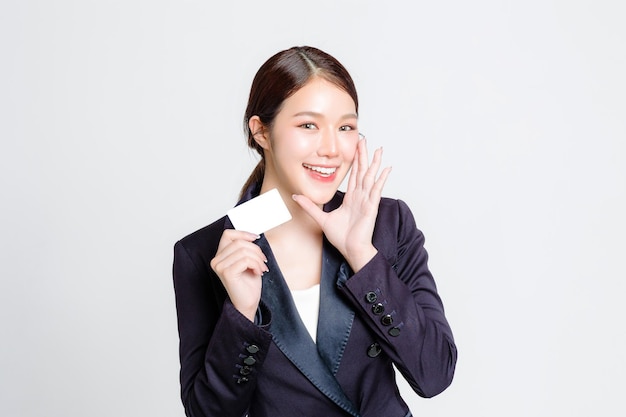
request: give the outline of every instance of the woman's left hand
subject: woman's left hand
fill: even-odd
[[[304,195],[293,195],[294,200],[318,223],[329,242],[339,250],[346,259],[354,272],[358,271],[376,255],[377,251],[372,242],[372,237],[383,187],[392,167],[386,168],[377,176],[381,164],[382,154],[382,148],[376,149],[370,166],[368,162],[368,156],[365,139],[361,139],[358,144],[348,182],[348,187],[341,206],[332,212],[325,212]]]

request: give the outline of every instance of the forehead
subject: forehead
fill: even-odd
[[[311,112],[331,115],[335,113],[341,113],[342,116],[348,113],[356,114],[355,104],[351,96],[345,91],[336,85],[320,77],[314,77],[301,88],[285,100],[282,107],[281,113],[285,112],[291,115],[301,112]]]

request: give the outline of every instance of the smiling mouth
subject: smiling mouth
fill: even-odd
[[[334,167],[325,167],[315,166],[307,164],[303,164],[304,167],[315,172],[320,175],[325,176],[330,176],[334,174],[338,168]]]

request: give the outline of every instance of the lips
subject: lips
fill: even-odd
[[[327,177],[331,176],[336,172],[337,168],[338,167],[327,167],[311,165],[304,163],[303,166],[308,169],[322,176]]]

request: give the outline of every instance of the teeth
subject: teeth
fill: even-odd
[[[306,164],[303,164],[305,167],[321,174],[326,175],[330,175],[334,173],[336,171],[336,167],[334,168],[330,168],[314,166]]]

